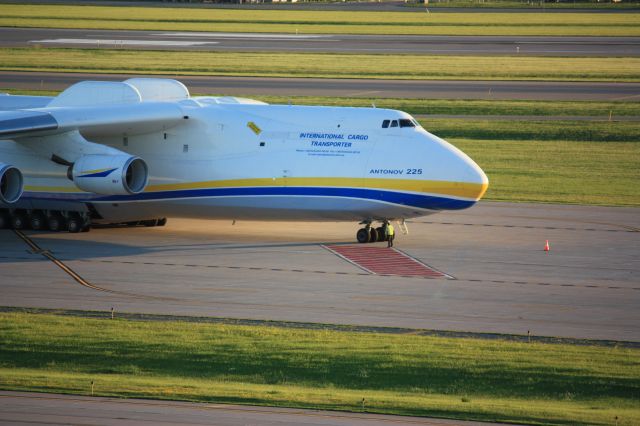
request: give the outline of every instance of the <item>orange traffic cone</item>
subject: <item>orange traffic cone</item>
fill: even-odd
[[[544,249],[545,252],[549,252],[550,251],[549,240],[546,240],[545,246]]]

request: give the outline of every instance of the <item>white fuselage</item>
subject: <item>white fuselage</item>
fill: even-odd
[[[370,108],[339,108],[220,102],[219,98],[193,98],[178,102],[186,118],[178,124],[161,130],[128,132],[125,127],[119,135],[97,129],[80,132],[85,139],[143,158],[148,166],[149,182],[144,192],[132,195],[100,195],[83,191],[67,178],[67,168],[33,152],[30,148],[11,141],[0,141],[0,160],[18,167],[24,173],[25,191],[20,202],[28,208],[53,208],[70,203],[89,205],[107,222],[134,220],[155,217],[178,217],[283,220],[373,220],[410,218],[444,210],[465,208],[474,204],[485,192],[489,181],[481,169],[464,153],[418,126],[408,114],[393,110]],[[405,127],[390,127],[401,120]]]

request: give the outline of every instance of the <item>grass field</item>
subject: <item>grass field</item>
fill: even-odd
[[[420,121],[427,130],[444,138],[471,156],[489,176],[490,184],[484,199],[505,201],[536,202],[640,206],[640,126],[636,123],[502,121],[492,121],[457,119],[424,119]]]
[[[0,8],[0,26],[30,27],[80,28],[189,31],[317,33],[330,34],[404,34],[427,35],[538,35],[635,36],[640,35],[640,14],[632,13],[616,14],[568,13],[557,14],[541,13],[513,14],[509,13],[473,13],[379,12],[266,10],[245,9],[241,10],[155,7],[114,7],[92,6],[36,5],[16,5],[2,4]]]
[[[76,72],[131,73],[202,75],[345,78],[432,79],[536,80],[607,81],[640,81],[640,58],[578,58],[502,56],[496,57],[405,55],[306,53],[225,52],[185,51],[145,51],[105,49],[1,48],[0,53],[0,70]]]
[[[144,397],[330,409],[541,424],[615,424],[630,425],[640,423],[640,354],[637,349],[536,343],[517,343],[508,341],[291,329],[174,322],[137,322],[121,320],[102,320],[3,312],[0,316],[0,389],[90,394],[90,381],[95,381],[95,394],[131,397]]]

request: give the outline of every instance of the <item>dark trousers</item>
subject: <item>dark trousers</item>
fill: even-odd
[[[395,234],[393,234],[388,236],[388,247],[393,247],[393,241],[395,237]]]

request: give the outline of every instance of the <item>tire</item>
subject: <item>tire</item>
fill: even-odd
[[[11,224],[12,228],[18,230],[25,229],[27,226],[27,219],[25,215],[21,213],[16,213],[11,216]]]
[[[370,237],[369,242],[372,243],[377,242],[378,240],[378,234],[376,229],[374,228],[370,228]]]
[[[63,217],[57,214],[56,214],[49,216],[48,222],[48,226],[49,230],[54,232],[58,232],[65,228],[66,225],[65,220]]]
[[[7,211],[0,210],[0,229],[2,229],[9,228],[11,223],[10,217]]]
[[[384,227],[378,227],[377,229],[376,227],[377,235],[377,240],[378,242],[382,242],[385,241],[386,237],[385,236]]]
[[[86,224],[82,227],[80,232],[89,232],[91,229],[91,225],[92,224],[88,223]]]
[[[76,233],[80,232],[83,227],[83,222],[81,218],[77,216],[73,216],[69,217],[67,221],[67,228],[68,232],[72,233]]]
[[[370,239],[370,233],[366,228],[362,228],[357,231],[357,232],[356,236],[358,243],[368,243]]]
[[[30,225],[33,230],[42,230],[46,228],[46,218],[41,212],[37,211],[33,213],[32,213],[29,219],[30,219]]]
[[[157,226],[165,226],[167,222],[167,218],[160,218],[162,219],[158,219]]]

